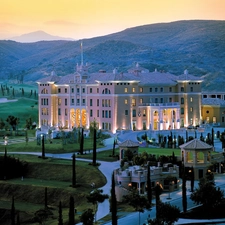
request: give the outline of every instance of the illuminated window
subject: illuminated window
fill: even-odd
[[[143,98],[140,98],[139,101],[140,104],[144,103],[143,102]]]
[[[146,110],[144,108],[143,113],[144,118],[146,115]]]
[[[193,107],[190,107],[190,112],[193,112]]]
[[[133,86],[132,91],[134,94],[135,92],[135,88]]]
[[[190,99],[190,102],[194,101],[193,100],[192,96]]]
[[[136,99],[133,98],[132,101],[132,106],[136,106]]]
[[[142,93],[143,92],[143,88],[141,86],[140,88],[140,92]]]
[[[128,104],[128,99],[125,99],[124,102],[124,104]]]
[[[128,92],[128,88],[124,88],[124,92],[127,93]]]
[[[61,98],[58,98],[58,105],[61,105]]]

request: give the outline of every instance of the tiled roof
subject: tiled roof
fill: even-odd
[[[188,150],[212,150],[213,147],[210,145],[208,145],[208,144],[197,139],[194,139],[184,144],[179,146],[181,149]]]
[[[127,140],[119,144],[119,147],[138,147],[139,145],[139,143],[138,142],[134,142],[130,140]]]
[[[37,81],[38,82],[42,83],[49,82],[57,82],[62,78],[56,75],[51,75],[46,77],[45,77]]]
[[[225,100],[220,99],[216,98],[203,98],[202,101],[202,105],[216,105],[225,106]]]

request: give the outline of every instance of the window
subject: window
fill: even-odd
[[[222,122],[224,122],[224,117],[222,117]]]
[[[163,88],[161,86],[160,91],[161,92],[163,92]]]
[[[143,102],[143,98],[140,98],[139,101],[140,104],[144,103]]]
[[[65,116],[67,116],[68,112],[67,108],[66,110],[65,108]]]
[[[125,99],[124,102],[124,104],[128,104],[128,99]]]
[[[82,104],[85,105],[85,99],[82,99]]]
[[[144,118],[146,115],[146,110],[144,108],[143,113]]]
[[[81,92],[80,91],[79,87],[78,89],[77,87],[77,93]]]
[[[97,93],[99,93],[99,88],[97,88]]]
[[[181,104],[184,104],[184,98],[182,96],[181,100]]]
[[[105,101],[103,99],[102,102],[102,107],[106,106],[104,105]]]
[[[190,87],[190,92],[193,92],[193,87]]]
[[[155,103],[158,103],[158,98],[155,98]]]
[[[61,89],[59,87],[58,89],[58,93],[61,93]]]
[[[158,92],[158,88],[155,88],[155,92]]]
[[[92,106],[93,102],[91,98],[90,101],[90,106]]]
[[[103,110],[102,110],[102,117],[103,119],[105,115],[105,111]]]
[[[111,118],[111,111],[109,109],[109,118]]]
[[[125,110],[125,115],[128,116],[128,110]]]
[[[181,108],[181,115],[185,114],[184,113],[184,108]]]
[[[136,110],[134,108],[132,111],[132,116],[135,117],[136,117]]]
[[[58,108],[58,115],[61,115],[61,108]]]
[[[65,105],[67,105],[67,99],[65,99]]]
[[[94,116],[93,115],[93,110],[91,108],[90,113],[90,117]]]
[[[74,99],[71,99],[71,103],[74,104]]]
[[[172,98],[170,96],[169,101],[170,102],[172,102]]]
[[[108,110],[106,110],[105,113],[105,118],[108,118]]]
[[[99,117],[99,110],[97,110],[97,117]]]
[[[85,88],[82,88],[82,93],[85,93]]]
[[[160,98],[160,103],[163,103],[163,98]]]
[[[151,89],[150,87],[149,92],[152,92],[152,88]]]
[[[216,118],[217,117],[213,116],[213,123],[214,123],[218,122],[216,120]]]
[[[58,105],[61,105],[61,100],[62,102],[61,98],[58,98]]]
[[[136,99],[132,98],[132,106],[136,106]]]
[[[74,93],[74,88],[73,89],[72,87],[71,92]]]
[[[181,89],[181,92],[184,92],[184,87],[181,87],[180,91]]]
[[[190,101],[191,102],[193,102],[193,98],[191,96]]]
[[[128,92],[128,88],[125,87],[124,90],[125,94],[126,93]]]
[[[65,93],[67,93],[67,88],[65,88]]]
[[[140,92],[142,93],[143,92],[143,88],[141,86],[140,88]]]
[[[172,87],[169,87],[169,92],[172,92]]]
[[[90,88],[90,93],[92,93],[92,88]]]
[[[97,99],[97,106],[99,106],[99,99]]]
[[[135,87],[133,87],[132,90],[133,93],[135,93]]]
[[[190,112],[193,112],[193,107],[190,107]]]
[[[80,99],[77,99],[77,105],[81,104],[80,103]]]

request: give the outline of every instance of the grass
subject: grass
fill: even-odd
[[[89,183],[93,182],[96,184],[96,188],[100,188],[106,183],[106,179],[98,169],[99,168],[91,166],[86,162],[76,161],[77,187],[73,188],[71,187],[72,173],[72,160],[66,160],[49,158],[44,160],[36,156],[16,155],[17,159],[28,161],[28,172],[22,179],[20,178],[3,181],[0,181],[0,189],[1,187],[0,197],[1,201],[0,208],[9,209],[11,208],[11,200],[14,195],[16,210],[19,210],[22,216],[21,220],[25,221],[25,217],[30,219],[34,217],[34,213],[38,210],[44,208],[44,193],[45,187],[47,187],[48,197],[48,204],[51,208],[54,216],[45,221],[45,225],[57,224],[58,208],[59,201],[61,201],[63,207],[64,221],[67,221],[68,215],[69,199],[71,195],[74,196],[75,202],[75,206],[79,215],[85,210],[92,207],[91,203],[87,203],[86,197],[92,189]],[[79,216],[76,216],[78,222]]]

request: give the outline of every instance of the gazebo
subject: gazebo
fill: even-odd
[[[204,177],[207,172],[208,167],[211,163],[211,151],[213,151],[213,146],[209,145],[208,144],[197,139],[194,139],[184,144],[179,146],[181,149],[181,154],[183,162],[185,167],[193,167],[195,180],[199,180],[199,179]]]
[[[138,155],[139,142],[138,144],[138,142],[134,142],[130,140],[127,140],[119,144],[120,155],[120,159],[121,161],[124,157],[125,151],[130,150],[133,154],[134,155]]]

